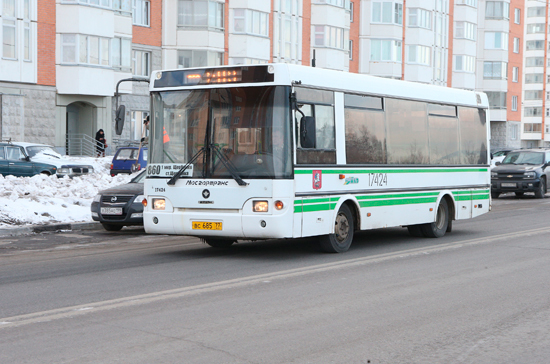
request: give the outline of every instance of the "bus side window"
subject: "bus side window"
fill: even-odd
[[[334,97],[333,92],[327,91],[302,88],[296,88],[296,92],[298,103],[298,107],[305,116],[311,116],[315,118],[315,124],[316,128],[315,133],[315,148],[304,148],[301,146],[298,134],[297,147],[297,164],[336,164],[335,134]],[[297,112],[298,132],[300,129],[300,124],[301,114]]]

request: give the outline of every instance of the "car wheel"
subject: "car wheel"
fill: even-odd
[[[319,243],[322,250],[329,253],[341,253],[347,251],[352,243],[354,232],[354,219],[351,211],[347,205],[343,204],[339,210],[334,223],[335,224],[334,233],[326,235],[321,237]]]
[[[204,242],[205,242],[209,245],[214,248],[222,249],[226,249],[232,246],[236,241],[234,240],[226,239],[206,238],[205,237]]]
[[[436,215],[436,221],[431,223],[423,224],[422,229],[424,236],[432,238],[438,238],[444,236],[447,230],[449,221],[449,212],[448,205],[446,199],[442,199],[438,207]]]
[[[123,227],[123,225],[119,225],[109,224],[102,223],[103,228],[108,231],[120,231]]]
[[[544,198],[546,193],[546,180],[543,178],[541,178],[538,189],[535,192],[536,199],[537,198]]]
[[[491,192],[491,196],[493,199],[497,199],[499,197],[500,193],[501,192]]]

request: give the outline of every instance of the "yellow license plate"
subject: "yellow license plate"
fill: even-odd
[[[222,230],[222,222],[209,222],[197,221],[193,221],[192,224],[192,229],[197,230]]]

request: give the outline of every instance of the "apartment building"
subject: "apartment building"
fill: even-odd
[[[548,115],[546,84],[546,31],[548,26],[545,1],[526,0],[188,0],[0,0],[4,39],[0,76],[0,89],[2,100],[2,131],[18,138],[64,146],[68,137],[93,136],[98,128],[106,130],[108,141],[114,138],[114,112],[117,102],[126,104],[126,125],[121,138],[139,140],[143,120],[148,114],[147,79],[152,70],[207,66],[286,62],[452,87],[485,91],[489,97],[492,108],[491,113],[492,148],[540,145],[547,132],[541,111]],[[40,91],[46,105],[33,112],[29,100],[22,105],[13,100],[24,100],[30,89]],[[17,23],[16,40],[8,41],[13,31],[13,22]],[[39,123],[35,117],[38,111],[45,114]],[[120,99],[114,98],[117,85]],[[26,33],[31,40],[26,44]],[[39,132],[45,126],[48,132]]]

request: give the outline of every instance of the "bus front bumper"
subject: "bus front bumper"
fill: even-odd
[[[201,237],[218,237],[240,239],[268,239],[289,238],[293,237],[293,211],[280,211],[276,214],[267,214],[259,213],[248,215],[243,215],[241,210],[218,212],[214,210],[210,211],[195,211],[191,209],[175,209],[175,212],[148,211],[144,213],[144,228],[147,233],[185,235]]]

